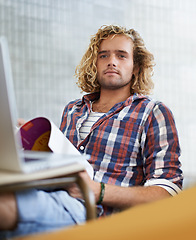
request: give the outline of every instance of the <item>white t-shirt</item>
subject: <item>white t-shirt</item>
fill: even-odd
[[[79,131],[81,140],[84,140],[87,136],[89,133],[91,129],[91,128],[96,121],[106,113],[94,112],[93,113],[92,108],[89,116],[85,122],[84,122]]]

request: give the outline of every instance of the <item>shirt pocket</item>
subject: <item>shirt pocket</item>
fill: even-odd
[[[136,165],[136,160],[138,157],[138,153],[140,156],[140,138],[141,136],[140,131],[140,127],[137,123],[136,121],[130,121],[115,119],[111,122],[110,121],[105,129],[104,135],[105,134],[104,138],[107,139],[107,143],[104,150],[109,159],[111,156],[111,162],[118,162],[118,164],[132,165]]]

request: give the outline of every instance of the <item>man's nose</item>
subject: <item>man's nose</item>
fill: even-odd
[[[117,62],[115,56],[110,56],[108,63],[108,67],[116,67],[117,66]]]

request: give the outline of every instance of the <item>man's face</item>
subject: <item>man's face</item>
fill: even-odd
[[[112,34],[108,39],[103,40],[100,46],[97,59],[97,79],[102,89],[115,90],[122,88],[130,88],[133,71],[133,44],[132,40],[124,35],[116,35],[115,38]]]

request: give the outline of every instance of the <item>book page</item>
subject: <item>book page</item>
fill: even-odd
[[[21,136],[22,143],[22,147],[26,150],[41,151],[51,151],[55,153],[62,154],[70,155],[70,157],[73,156],[80,156],[78,163],[82,164],[85,168],[92,180],[94,173],[94,171],[92,167],[87,160],[88,160],[89,156],[85,155],[81,155],[81,154],[76,148],[67,138],[54,123],[46,118],[42,117],[38,117],[38,118],[33,119],[24,124],[19,130],[19,132]]]

